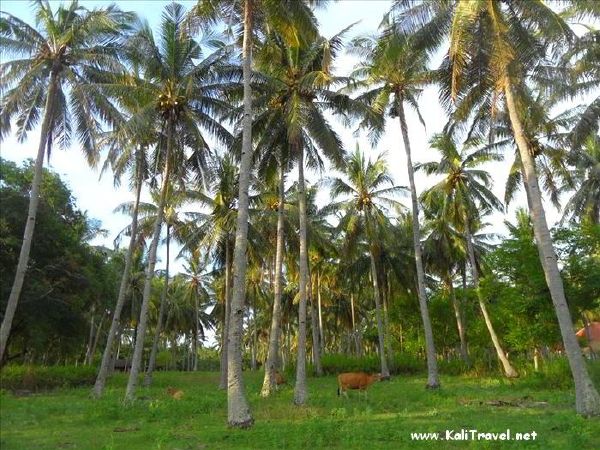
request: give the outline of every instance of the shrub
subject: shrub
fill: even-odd
[[[96,366],[40,366],[28,365],[29,366],[18,365],[3,367],[0,376],[0,385],[2,389],[13,390],[43,391],[63,387],[73,387],[91,385],[94,383],[96,375]]]
[[[375,354],[359,357],[341,354],[327,354],[322,356],[321,362],[324,374],[331,375],[346,372],[361,372],[376,373],[380,372],[380,363],[379,356]],[[390,373],[394,375],[403,374],[413,374],[421,372],[425,369],[425,363],[414,356],[405,353],[398,354],[388,361]],[[310,364],[309,369],[312,374],[312,367]]]
[[[533,372],[527,379],[527,383],[532,387],[536,388],[571,389],[573,388],[573,380],[568,361],[566,357],[562,357],[543,361],[540,372]],[[590,375],[595,386],[600,387],[600,361],[596,360],[594,361],[587,361],[588,372]]]

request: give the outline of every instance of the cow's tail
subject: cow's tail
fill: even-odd
[[[340,388],[338,385],[337,391],[337,395],[340,396]]]

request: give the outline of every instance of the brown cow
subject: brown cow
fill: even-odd
[[[578,331],[577,331],[576,335],[579,339],[583,339],[587,340],[588,346],[581,350],[589,357],[592,353],[596,353],[600,352],[600,322],[591,322],[586,325]]]
[[[166,391],[168,395],[169,395],[176,400],[181,400],[181,399],[183,396],[183,391],[172,387],[168,387]]]
[[[354,373],[343,373],[338,376],[338,396],[342,393],[347,397],[348,395],[346,391],[349,389],[358,389],[360,396],[360,391],[365,392],[366,397],[368,387],[376,381],[381,380],[381,374],[376,374],[372,375],[362,372],[356,372]]]
[[[286,384],[286,380],[283,376],[279,371],[276,371],[275,374],[275,382],[277,386],[279,386],[285,384]]]

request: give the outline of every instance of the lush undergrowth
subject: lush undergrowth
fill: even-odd
[[[50,390],[57,388],[64,388],[91,385],[94,383],[97,372],[97,366],[45,366],[23,365],[5,366],[0,373],[0,387],[6,390],[17,391],[19,390],[36,392]]]
[[[365,400],[352,391],[348,399],[336,395],[336,380],[334,376],[309,379],[310,398],[307,406],[297,407],[292,404],[293,386],[285,386],[271,398],[263,399],[258,395],[262,379],[261,373],[246,373],[246,384],[256,424],[249,430],[233,430],[226,426],[226,394],[217,389],[218,373],[191,373],[157,372],[152,388],[139,388],[139,399],[132,407],[121,404],[127,375],[115,374],[103,399],[94,401],[89,397],[89,388],[63,388],[52,392],[19,397],[7,391],[2,391],[0,447],[4,450],[43,449],[190,449],[337,449],[466,448],[597,449],[600,432],[600,419],[584,419],[574,413],[574,395],[572,391],[547,387],[543,388],[527,379],[512,381],[496,378],[443,377],[440,391],[424,390],[425,378],[421,376],[396,376],[390,381],[373,384]],[[513,437],[518,432],[537,432],[536,440],[501,442],[477,441],[441,441],[418,442],[411,439],[412,432],[442,432],[462,429],[496,433],[510,429]],[[166,391],[170,386],[184,391],[182,400],[172,399]]]

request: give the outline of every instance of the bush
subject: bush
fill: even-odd
[[[371,355],[359,357],[341,354],[327,354],[322,356],[321,361],[324,374],[328,375],[332,375],[345,372],[361,372],[376,373],[380,372],[380,361],[378,355]],[[390,373],[394,375],[401,374],[413,374],[421,372],[425,369],[425,363],[413,355],[405,354],[398,354],[392,359],[388,361]],[[313,373],[312,365],[309,365],[309,373]]]
[[[574,388],[573,381],[568,361],[566,357],[562,357],[549,360],[546,360],[542,363],[540,371],[531,373],[527,378],[527,382],[531,387],[538,388],[549,388],[565,390]],[[587,361],[588,372],[595,386],[600,389],[600,361],[597,360],[593,361]]]
[[[94,382],[96,377],[96,366],[52,366],[48,367],[44,366],[20,366],[17,365],[4,367],[0,374],[0,388],[14,391],[18,390],[37,391],[49,390],[64,387],[75,387],[89,385],[91,386]]]

